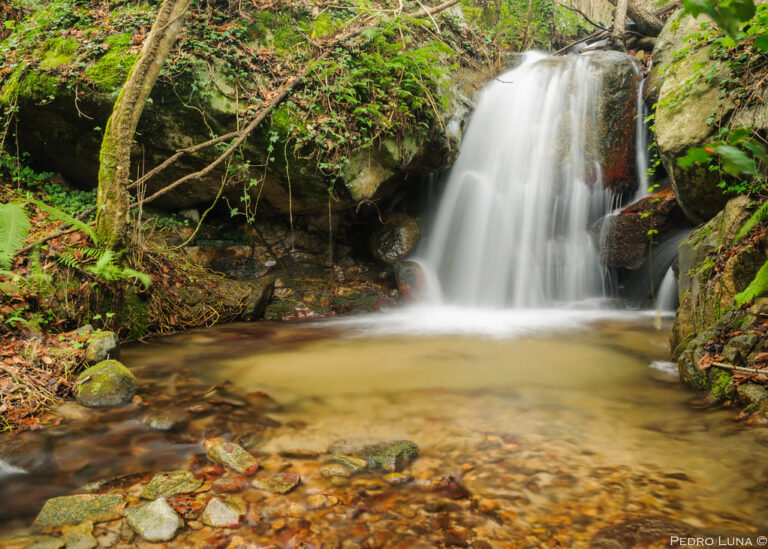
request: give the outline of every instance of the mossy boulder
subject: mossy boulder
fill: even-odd
[[[103,495],[85,494],[58,497],[47,500],[37,517],[35,522],[44,527],[59,527],[67,525],[77,525],[87,520],[94,523],[111,521],[120,518],[126,503],[124,496],[112,494]]]
[[[138,382],[129,369],[116,360],[105,360],[87,369],[79,375],[76,381],[77,385],[76,398],[79,404],[89,407],[118,407],[126,404],[131,401],[138,388]]]

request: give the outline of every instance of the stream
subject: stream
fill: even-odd
[[[132,367],[142,386],[141,402],[119,410],[97,411],[66,404],[59,408],[60,424],[40,432],[26,432],[0,442],[0,454],[29,473],[5,478],[0,486],[0,535],[22,535],[46,498],[79,491],[89,482],[120,477],[96,489],[146,480],[146,472],[182,468],[205,459],[201,440],[215,435],[236,440],[260,459],[263,470],[299,473],[303,483],[287,496],[242,489],[253,515],[235,533],[259,543],[287,543],[282,536],[297,522],[319,543],[347,539],[355,546],[430,547],[471,542],[477,547],[578,546],[619,539],[617,547],[632,546],[650,529],[744,535],[768,528],[768,464],[755,458],[767,451],[768,434],[732,423],[733,411],[713,409],[680,384],[668,361],[668,320],[658,331],[650,314],[628,313],[582,323],[504,336],[433,334],[402,336],[374,316],[336,322],[235,324],[131,344],[122,350],[121,360]],[[405,470],[415,481],[402,486],[388,486],[374,470],[332,483],[317,473],[330,444],[341,439],[407,439],[417,443],[421,455]],[[161,416],[176,422],[171,432],[153,428],[147,420]],[[316,510],[305,502],[318,493],[336,504]],[[192,528],[170,545],[191,546],[199,533]]]

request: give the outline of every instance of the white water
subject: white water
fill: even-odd
[[[26,474],[25,470],[10,464],[1,459],[0,460],[0,481],[4,478],[16,475],[22,474]]]
[[[678,287],[676,278],[672,268],[670,267],[667,271],[657,292],[656,301],[656,309],[661,312],[671,312],[676,310],[678,295]]]
[[[592,223],[612,210],[612,192],[603,188],[597,156],[587,152],[598,130],[597,105],[603,87],[599,55],[552,57],[530,52],[519,67],[506,73],[484,90],[464,137],[460,155],[451,172],[431,234],[431,240],[422,262],[435,274],[440,283],[439,304],[492,309],[536,309],[561,307],[606,296],[605,273],[599,259],[599,253],[588,230]]]

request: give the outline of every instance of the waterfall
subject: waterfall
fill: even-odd
[[[440,283],[440,304],[502,309],[527,309],[571,305],[606,296],[606,273],[589,228],[596,220],[610,212],[617,199],[614,192],[604,187],[603,170],[600,160],[601,136],[600,101],[605,99],[604,81],[612,68],[623,66],[631,76],[632,102],[637,86],[636,68],[629,57],[615,53],[590,54],[578,56],[555,57],[529,52],[518,67],[500,76],[484,90],[467,128],[458,159],[451,171],[422,262]]]
[[[676,310],[678,301],[678,292],[677,279],[671,266],[667,271],[656,293],[656,309],[660,312],[673,312]]]

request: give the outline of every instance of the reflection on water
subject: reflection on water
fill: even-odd
[[[112,412],[92,412],[69,404],[61,411],[68,419],[48,430],[0,440],[0,457],[31,474],[6,478],[0,488],[0,513],[6,518],[35,514],[44,498],[72,491],[89,480],[178,466],[188,456],[202,453],[202,438],[230,434],[266,461],[280,455],[324,453],[330,442],[344,438],[411,439],[422,449],[410,472],[417,480],[453,474],[471,494],[465,525],[492,544],[501,539],[536,545],[547,537],[535,533],[542,528],[566,546],[576,546],[604,526],[637,515],[665,516],[695,527],[750,533],[766,527],[768,462],[760,458],[768,445],[768,433],[735,425],[728,410],[711,410],[694,394],[682,388],[668,369],[650,367],[653,362],[668,360],[667,330],[652,330],[652,318],[638,316],[632,321],[604,320],[574,331],[538,337],[498,338],[431,336],[349,337],[351,326],[258,323],[228,326],[155,340],[125,348],[121,359],[134,370],[142,383],[144,404]],[[325,530],[342,532],[350,526],[350,517],[339,511],[316,518]],[[289,497],[306,498],[317,470],[294,462],[293,467],[303,467],[304,488]],[[148,415],[172,417],[173,431],[157,431],[148,427]],[[414,504],[418,497],[403,489],[395,505]],[[6,529],[25,528],[25,520],[6,520]],[[381,516],[381,529],[397,528]]]

